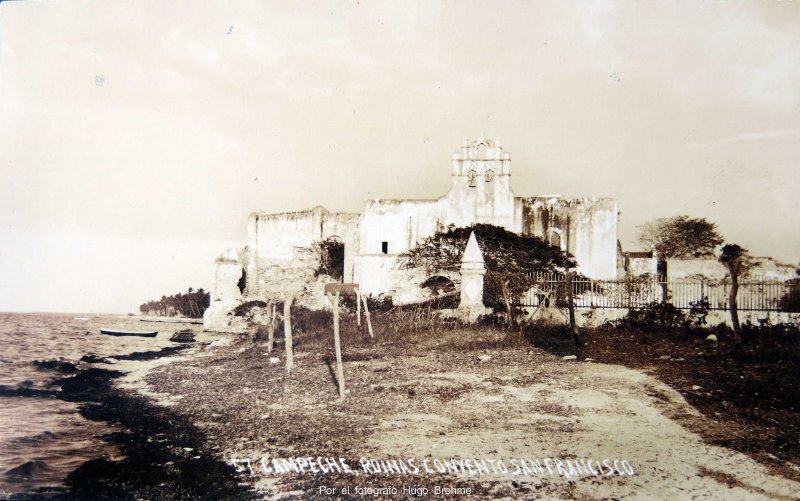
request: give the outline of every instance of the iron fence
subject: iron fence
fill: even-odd
[[[653,302],[667,302],[681,309],[688,309],[706,298],[710,310],[727,310],[731,285],[730,280],[710,281],[685,280],[667,281],[644,277],[636,277],[617,280],[592,280],[581,276],[571,280],[574,307],[615,308],[637,308]],[[800,283],[796,280],[783,281],[750,278],[740,282],[737,297],[738,310],[771,311],[789,311],[800,312]],[[535,284],[529,291],[516,301],[517,306],[534,307],[546,302],[563,302],[566,297],[566,287],[564,276],[560,274],[538,274],[530,276]]]

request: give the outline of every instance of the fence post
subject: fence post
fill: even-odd
[[[274,337],[276,326],[276,306],[274,302],[270,300],[267,305],[269,313],[268,333],[267,348],[268,353],[272,352],[274,345]]]
[[[573,299],[572,282],[572,273],[568,267],[565,270],[565,282],[567,290],[567,298],[569,318],[570,326],[576,347],[582,344],[579,336],[579,332],[576,324]]]
[[[358,288],[356,288],[355,291],[356,295],[357,311],[357,324],[359,328],[361,325],[361,297],[360,292]]]
[[[291,316],[291,306],[294,299],[294,293],[290,292],[285,293],[284,308],[284,332],[285,338],[286,366],[287,373],[292,370],[294,365],[293,360],[293,346],[292,339]]]
[[[339,327],[339,297],[340,293],[337,290],[335,296],[328,295],[332,303],[333,315],[333,322],[334,340],[336,361],[337,379],[339,391],[339,396],[342,401],[345,397],[345,386],[343,369],[341,345]]]
[[[371,323],[370,313],[368,307],[367,297],[362,295],[361,297],[363,301],[363,303],[369,334],[371,339],[374,339],[374,335]]]

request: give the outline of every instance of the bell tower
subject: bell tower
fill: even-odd
[[[502,145],[499,139],[489,140],[482,136],[474,141],[464,140],[459,151],[452,155],[452,186],[448,197],[459,207],[467,211],[466,224],[475,223],[486,223],[507,226],[506,217],[512,217],[508,210],[513,211],[513,196],[510,185],[511,162],[510,153],[503,151]]]
[[[465,138],[459,152],[453,153],[452,164],[453,189],[472,191],[484,198],[494,196],[496,191],[510,188],[510,180],[511,162],[510,153],[504,152],[499,139],[489,140],[482,136],[471,142]]]

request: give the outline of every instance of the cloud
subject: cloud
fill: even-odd
[[[796,129],[783,129],[749,132],[738,134],[715,141],[709,147],[717,148],[726,147],[738,143],[750,143],[776,140],[783,141],[787,140],[796,144],[800,144],[800,128]]]

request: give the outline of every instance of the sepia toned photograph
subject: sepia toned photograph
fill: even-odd
[[[800,1],[605,0],[321,0],[0,0],[0,500],[327,500],[331,499],[798,500],[800,491]]]

